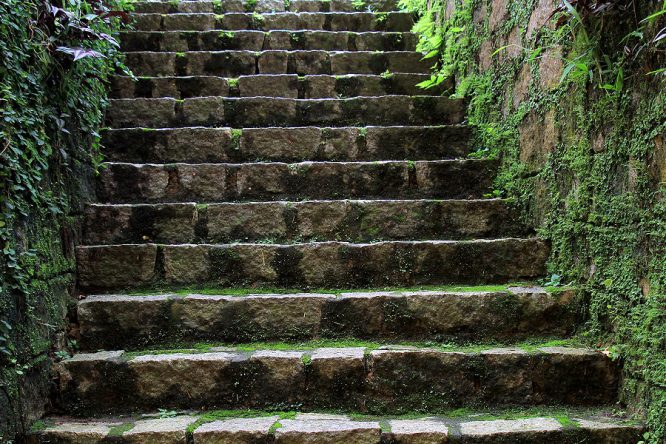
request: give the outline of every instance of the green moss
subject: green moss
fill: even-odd
[[[231,129],[231,138],[232,146],[234,150],[240,150],[241,146],[241,142],[243,133],[243,130],[234,128],[235,129]]]
[[[445,285],[441,286],[433,285],[425,285],[414,287],[386,287],[333,289],[327,288],[311,288],[306,290],[311,293],[336,294],[355,292],[370,292],[381,291],[404,292],[427,291],[454,292],[507,292],[509,287],[522,287],[535,285],[533,283],[525,282],[516,282],[504,285],[489,285],[467,286]],[[161,288],[130,291],[126,294],[140,296],[164,293],[182,295],[193,294],[216,295],[243,296],[257,294],[281,294],[302,293],[305,289],[299,288],[265,287],[239,287],[235,288],[225,287],[216,288],[206,287],[195,287],[177,288],[170,287],[161,289]]]
[[[119,437],[123,435],[123,433],[124,433],[134,428],[135,424],[132,422],[127,422],[120,425],[118,425],[111,427],[108,436],[111,437]]]
[[[141,355],[152,354],[195,353],[205,353],[220,348],[231,351],[250,352],[261,350],[302,351],[314,350],[320,348],[364,348],[368,353],[386,346],[403,346],[432,349],[444,352],[456,352],[475,353],[496,348],[518,348],[531,353],[539,353],[539,349],[543,347],[577,347],[581,345],[581,341],[575,338],[565,339],[533,338],[529,340],[518,342],[469,343],[465,344],[445,343],[430,341],[387,341],[383,342],[362,340],[351,338],[346,339],[321,339],[305,341],[291,342],[276,341],[266,342],[237,343],[233,344],[221,342],[209,342],[170,344],[166,344],[154,349],[135,351],[125,353],[123,358],[128,360]],[[310,357],[306,355],[303,357],[305,365],[309,364]]]
[[[275,434],[275,433],[278,429],[283,427],[279,420],[277,422],[272,425],[269,429],[268,433],[271,434]]]
[[[578,423],[567,416],[561,415],[554,416],[562,426],[566,428],[577,428],[581,426]]]
[[[218,410],[208,411],[200,415],[196,421],[188,427],[188,433],[192,433],[197,428],[203,424],[220,420],[235,418],[253,418],[277,416],[281,419],[293,419],[297,413],[296,412],[270,411],[247,409],[248,410]]]
[[[44,420],[36,420],[38,421],[34,421],[30,428],[31,433],[32,432],[38,432],[46,429],[51,425],[48,421]]]

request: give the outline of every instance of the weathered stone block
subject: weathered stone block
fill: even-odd
[[[134,287],[148,284],[156,278],[155,269],[157,250],[155,245],[128,246],[123,245],[90,248],[86,247],[78,247],[76,251],[77,259],[77,268],[79,285],[88,288],[113,288]]]
[[[549,418],[530,418],[526,419],[465,422],[459,425],[462,435],[462,442],[467,443],[491,443],[501,439],[507,442],[518,442],[545,443],[562,440],[563,436],[563,428],[557,420]]]
[[[217,444],[227,442],[241,444],[268,444],[272,438],[269,434],[270,428],[279,420],[279,416],[270,416],[263,418],[253,418],[231,419],[210,422],[202,425],[195,430],[193,434],[194,444]]]
[[[192,416],[179,416],[171,418],[149,419],[136,421],[133,427],[122,434],[123,441],[132,444],[187,444],[187,438],[186,434],[188,426],[194,423],[197,418]]]
[[[542,117],[534,113],[528,115],[519,127],[520,143],[520,161],[526,164],[529,171],[534,172],[538,171],[545,165],[548,155],[555,150],[559,141],[559,131],[555,123],[556,114],[555,110],[550,110]]]
[[[284,74],[288,73],[288,62],[289,56],[286,51],[265,51],[260,53],[258,60],[258,74]]]
[[[365,367],[364,348],[327,348],[314,350],[310,356],[311,360],[308,369],[308,393],[311,398],[308,402],[316,406],[338,408],[344,406],[352,409],[361,404],[362,394],[365,389],[366,369]]]
[[[274,97],[279,94],[279,97],[294,98],[298,98],[298,75],[259,75],[257,76],[243,76],[239,78],[238,83],[241,97],[257,97],[259,96]]]
[[[446,424],[442,422],[431,420],[390,420],[389,425],[391,432],[387,434],[391,442],[398,444],[442,444],[448,442],[448,428]]]
[[[380,440],[381,430],[378,423],[354,421],[322,420],[311,421],[303,420],[280,420],[281,427],[276,430],[275,442],[281,444],[330,444],[344,442],[359,444],[376,444]]]

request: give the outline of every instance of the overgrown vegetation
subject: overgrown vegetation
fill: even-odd
[[[438,84],[450,76],[456,77],[456,94],[469,100],[469,122],[479,127],[476,156],[501,158],[501,168],[493,195],[512,197],[522,206],[525,215],[553,245],[549,269],[562,282],[575,284],[586,294],[582,310],[588,320],[580,332],[593,346],[608,347],[612,355],[625,364],[621,399],[637,417],[647,420],[646,443],[661,443],[666,437],[666,180],[664,57],[666,2],[621,0],[576,1],[522,0],[508,2],[489,0],[403,0],[403,6],[422,15],[415,29],[422,34],[420,48],[436,63],[433,78],[422,86]]]
[[[92,175],[100,160],[98,132],[106,102],[106,81],[109,75],[122,67],[113,34],[119,29],[124,18],[124,0],[99,1],[95,0],[4,0],[0,5],[0,198],[0,240],[2,244],[0,259],[0,413],[0,442],[9,442],[14,434],[25,429],[26,420],[39,413],[31,411],[48,388],[48,355],[55,340],[64,343],[63,325],[69,287],[73,281],[73,258],[71,246],[75,235],[74,225],[86,179]]]

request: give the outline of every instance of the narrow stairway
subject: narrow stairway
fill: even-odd
[[[327,443],[560,442],[636,443],[641,428],[609,414],[617,400],[618,366],[603,353],[566,344],[576,322],[573,291],[551,292],[525,283],[543,277],[549,246],[523,226],[506,200],[488,198],[497,165],[495,160],[467,158],[473,129],[465,124],[464,102],[441,95],[444,89],[422,90],[414,85],[428,78],[431,63],[415,50],[418,36],[410,32],[414,18],[389,0],[364,3],[348,0],[135,2],[135,28],[120,36],[128,65],[139,79],[115,77],[104,140],[108,162],[98,182],[98,203],[87,206],[83,242],[77,251],[79,288],[86,296],[77,305],[80,352],[59,364],[59,390],[53,415],[36,427],[28,440],[46,443]]]

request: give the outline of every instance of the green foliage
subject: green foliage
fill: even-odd
[[[457,0],[455,10],[447,10],[443,1],[402,0],[402,6],[421,15],[414,29],[422,35],[419,47],[435,64],[432,78],[421,86],[434,86],[453,76],[456,82],[456,95],[468,99],[468,121],[478,128],[473,157],[490,157],[502,160],[494,191],[513,199],[523,210],[524,218],[538,227],[540,235],[552,243],[548,277],[542,283],[556,289],[572,283],[583,292],[585,322],[580,331],[589,344],[607,348],[610,355],[625,362],[620,398],[636,416],[647,421],[646,443],[661,443],[666,437],[666,239],[666,192],[663,176],[666,166],[656,149],[666,130],[664,119],[666,96],[660,76],[664,71],[664,3],[621,0],[568,2],[561,11],[553,9],[553,26],[538,26],[531,34],[527,32],[537,1],[500,2],[488,0]],[[554,86],[546,86],[543,67],[549,58],[560,59],[562,71]],[[503,3],[506,8],[505,20],[490,27],[491,7]],[[553,148],[546,150],[539,145],[545,141],[547,115],[552,123]],[[618,7],[612,11],[596,7],[612,3]],[[542,155],[530,158],[530,149]]]
[[[567,64],[563,72],[561,81],[569,79],[575,82],[589,80],[600,88],[612,92],[620,92],[624,88],[625,70],[646,60],[653,60],[656,54],[663,51],[664,42],[666,42],[666,28],[657,27],[658,21],[666,12],[666,0],[662,4],[661,9],[638,21],[638,25],[620,39],[609,39],[601,33],[605,16],[616,13],[622,6],[626,9],[633,5],[633,0],[612,0],[603,7],[582,2],[575,3],[564,0],[559,10],[565,14],[561,19],[568,19],[563,27],[572,37],[576,44],[567,58]],[[666,76],[666,70],[654,67],[649,74]]]
[[[449,78],[456,72],[466,72],[471,62],[473,52],[478,49],[479,39],[474,38],[472,25],[474,8],[478,4],[478,0],[466,0],[458,2],[458,6],[447,20],[447,2],[440,0],[400,0],[400,4],[403,8],[420,14],[419,19],[412,30],[421,36],[417,49],[425,54],[424,58],[433,60],[434,66],[433,73],[430,79],[419,84],[422,88],[430,88],[439,85]]]
[[[0,242],[0,385],[4,396],[0,397],[0,410],[7,413],[7,422],[0,423],[0,442],[14,434],[22,402],[21,381],[25,374],[42,367],[50,348],[51,336],[62,328],[66,301],[62,296],[72,282],[73,262],[69,246],[74,219],[68,215],[77,209],[77,191],[85,177],[90,175],[101,161],[99,129],[106,102],[106,82],[110,74],[122,68],[116,42],[112,37],[121,26],[119,14],[100,13],[100,5],[81,0],[68,0],[60,10],[50,3],[33,0],[4,0],[0,5],[0,103]],[[116,0],[105,4],[114,9],[125,6],[125,0]]]
[[[367,8],[365,0],[352,0],[352,5],[355,10],[360,11],[362,11]]]

